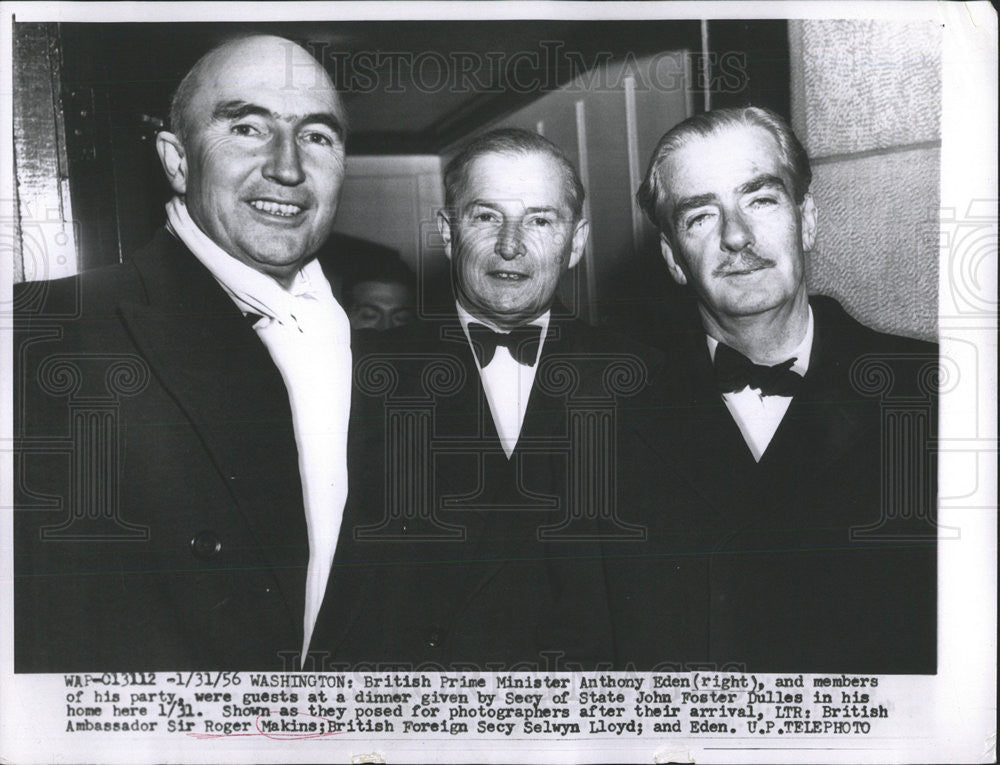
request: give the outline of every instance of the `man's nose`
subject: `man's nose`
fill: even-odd
[[[504,260],[511,260],[524,253],[524,245],[521,231],[519,225],[515,222],[505,222],[501,228],[497,238],[496,247],[496,251]]]
[[[753,233],[743,215],[739,210],[723,211],[722,218],[722,227],[721,238],[722,246],[726,251],[737,252],[754,243]]]
[[[305,174],[302,166],[300,153],[295,136],[284,132],[278,132],[274,137],[269,147],[269,154],[263,170],[264,177],[283,185],[297,185],[305,181]]]

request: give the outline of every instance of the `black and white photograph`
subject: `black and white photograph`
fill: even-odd
[[[0,756],[12,762],[687,762],[996,761],[996,12],[990,4],[394,3],[148,3],[3,3],[3,163],[3,631]]]

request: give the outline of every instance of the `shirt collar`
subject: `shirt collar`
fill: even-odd
[[[473,322],[482,324],[493,330],[502,334],[507,334],[511,330],[506,330],[497,326],[492,322],[472,316],[460,303],[456,301],[456,307],[459,320],[468,339],[468,323]],[[546,336],[552,310],[548,310],[531,321],[526,325],[536,325],[542,327],[542,338]]]
[[[807,330],[801,342],[789,353],[788,358],[795,357],[795,361],[791,367],[792,371],[804,377],[809,367],[814,333],[814,320],[812,307],[808,306]],[[713,361],[719,341],[710,335],[706,335],[710,356]]]

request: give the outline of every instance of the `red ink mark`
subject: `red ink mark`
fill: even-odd
[[[200,733],[188,732],[186,735],[199,739],[208,739],[238,737],[255,737],[260,736],[274,740],[294,740],[319,738],[337,735],[344,731],[305,731],[281,730],[286,725],[290,725],[292,720],[299,717],[305,717],[323,721],[323,723],[333,723],[334,721],[324,718],[304,713],[299,713],[293,716],[279,714],[276,721],[272,724],[266,726],[262,725],[262,719],[270,722],[274,719],[270,716],[258,715],[255,719],[256,732],[240,733]],[[273,713],[278,710],[269,710]]]

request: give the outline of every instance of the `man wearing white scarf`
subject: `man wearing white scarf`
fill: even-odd
[[[347,432],[350,413],[352,364],[349,320],[334,296],[317,260],[311,260],[298,272],[287,290],[272,278],[229,256],[199,229],[190,216],[182,198],[174,197],[167,205],[168,227],[211,273],[246,317],[257,317],[252,325],[278,368],[288,390],[299,461],[310,553],[307,571],[302,656],[304,662],[322,601],[333,560],[347,494]]]
[[[26,484],[44,491],[64,490],[72,524],[34,511],[14,514],[19,559],[17,671],[217,669],[296,669],[312,651],[327,651],[345,608],[343,597],[317,628],[341,534],[348,491],[347,450],[352,368],[349,323],[314,255],[331,232],[343,179],[345,115],[340,98],[324,68],[300,46],[278,37],[254,36],[223,43],[200,59],[180,84],[171,106],[171,131],[159,133],[155,146],[175,196],[167,205],[168,228],[120,265],[48,285],[39,314],[59,330],[45,335],[49,343],[26,343],[24,411],[45,413],[48,431],[27,417],[22,424],[26,437],[58,438],[53,427],[89,421],[66,411],[85,399],[56,392],[43,369],[56,358],[74,365],[83,391],[107,385],[116,401],[100,431],[79,433],[67,483],[67,467],[28,459]],[[74,544],[49,544],[52,528],[70,528]],[[354,592],[349,564],[337,592]],[[31,319],[19,320],[18,332],[38,332]]]

